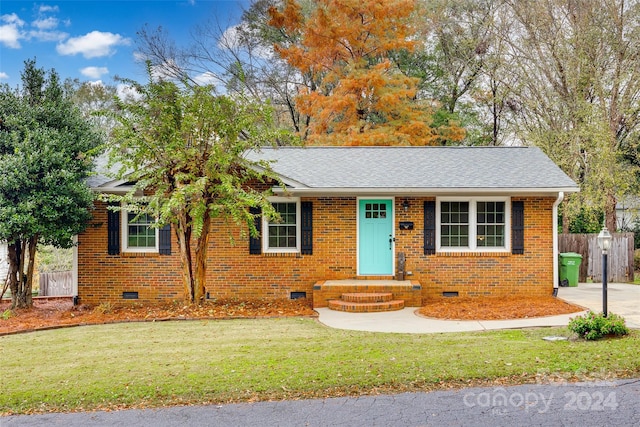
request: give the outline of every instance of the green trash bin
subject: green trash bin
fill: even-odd
[[[582,259],[582,255],[577,253],[569,252],[565,253],[559,253],[560,263],[560,280],[561,284],[566,283],[571,287],[577,287],[579,279],[579,271]]]

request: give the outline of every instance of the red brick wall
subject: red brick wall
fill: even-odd
[[[97,202],[93,214],[93,218],[86,231],[78,236],[78,292],[81,304],[99,304],[103,302],[119,303],[128,302],[136,302],[136,300],[122,300],[122,293],[132,291],[139,293],[139,302],[182,300],[182,290],[179,257],[176,251],[178,242],[172,241],[173,256],[162,256],[158,254],[125,254],[114,256],[107,254],[107,215],[106,204]]]
[[[458,292],[459,296],[542,295],[551,295],[553,289],[552,212],[553,198],[523,198],[513,197],[512,201],[524,200],[525,218],[525,250],[523,255],[513,255],[509,253],[439,253],[435,255],[423,256],[422,239],[423,218],[421,214],[423,207],[422,199],[419,203],[411,202],[409,212],[397,210],[396,221],[413,220],[415,224],[414,230],[396,230],[396,238],[397,252],[404,248],[406,255],[406,270],[414,274],[407,277],[421,282],[425,299],[442,297],[443,292]]]
[[[276,254],[249,255],[248,238],[237,226],[229,228],[224,220],[214,221],[210,238],[208,289],[210,297],[264,298],[289,298],[290,292],[303,291],[311,299],[313,283],[323,280],[356,278],[356,197],[303,199],[313,201],[313,255]],[[414,273],[406,278],[419,281],[423,288],[423,298],[440,298],[443,292],[457,291],[462,296],[522,294],[527,295],[548,295],[552,293],[552,210],[553,198],[512,198],[525,201],[525,254],[519,255],[497,253],[491,254],[440,254],[427,256],[423,254],[423,200],[434,200],[427,198],[410,199],[410,209],[405,213],[401,206],[404,198],[398,197],[395,202],[396,252],[406,252],[406,270]],[[139,302],[182,300],[182,291],[177,241],[172,241],[172,256],[154,255],[142,256],[127,255],[111,256],[107,254],[107,230],[105,205],[98,203],[92,224],[79,238],[78,257],[78,271],[80,303],[98,304],[102,302],[123,303],[122,292],[139,291]],[[414,230],[398,230],[399,221],[414,221]]]

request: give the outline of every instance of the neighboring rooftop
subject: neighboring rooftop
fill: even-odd
[[[263,148],[260,153],[250,152],[248,158],[276,161],[271,166],[293,189],[402,189],[412,192],[422,190],[453,190],[468,189],[474,191],[486,190],[565,191],[578,191],[578,186],[538,148],[530,147],[305,147]]]

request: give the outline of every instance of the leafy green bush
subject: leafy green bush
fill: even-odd
[[[636,249],[634,252],[634,271],[640,271],[640,249]],[[639,234],[640,236],[640,233],[638,233]]]
[[[596,340],[608,335],[622,336],[628,334],[629,330],[625,323],[624,317],[611,313],[606,317],[601,313],[596,313],[590,311],[583,316],[578,316],[570,320],[568,326],[569,330],[575,333],[586,340]]]

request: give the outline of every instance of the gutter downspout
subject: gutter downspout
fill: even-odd
[[[559,283],[559,258],[558,235],[558,208],[560,204],[564,199],[564,192],[559,192],[557,200],[553,204],[552,222],[553,232],[553,289],[553,296],[557,298]]]

